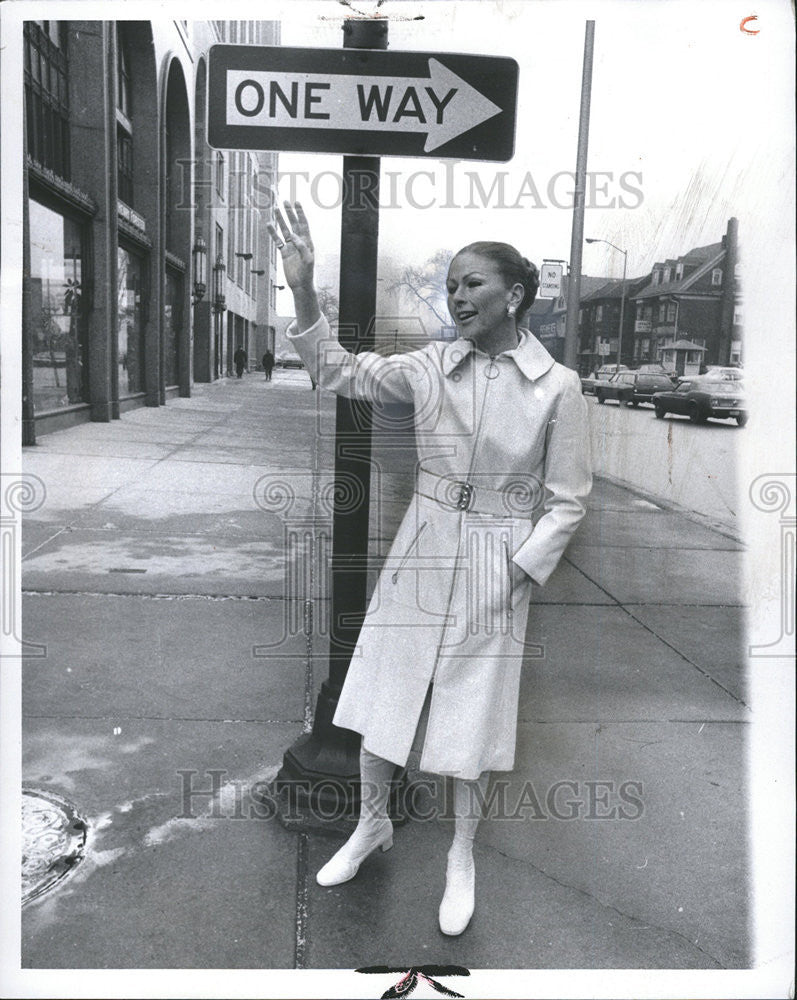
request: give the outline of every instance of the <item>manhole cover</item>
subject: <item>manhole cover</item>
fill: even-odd
[[[55,887],[77,866],[84,856],[88,828],[85,820],[79,816],[74,806],[53,793],[22,788],[22,904],[26,903]]]

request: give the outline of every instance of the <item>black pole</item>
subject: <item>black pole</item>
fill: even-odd
[[[300,827],[314,824],[317,817],[353,815],[359,803],[359,734],[333,726],[332,720],[360,630],[366,605],[372,414],[370,404],[338,397],[336,413],[335,476],[335,505],[333,515],[329,675],[319,693],[312,732],[303,736],[286,752],[276,783],[281,796],[281,818]],[[380,157],[348,155],[343,160],[343,201],[341,235],[338,333],[341,344],[354,353],[373,348],[375,328]],[[387,20],[355,18],[344,23],[344,49],[387,49]]]

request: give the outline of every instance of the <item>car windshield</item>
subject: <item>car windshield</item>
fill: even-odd
[[[726,380],[721,381],[715,380],[703,382],[701,386],[705,391],[719,394],[736,395],[743,390],[742,384],[737,380],[732,381]]]
[[[721,368],[709,370],[708,374],[712,379],[731,380],[739,380],[742,378],[742,374],[739,370],[733,369],[726,369]]]

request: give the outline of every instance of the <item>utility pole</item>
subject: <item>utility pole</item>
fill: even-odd
[[[573,369],[577,369],[578,343],[578,317],[580,298],[580,279],[582,267],[582,259],[586,179],[594,40],[594,20],[586,23],[576,171],[570,257],[570,275],[568,280],[564,364]]]
[[[624,255],[624,260],[623,275],[621,289],[621,296],[618,341],[617,364],[617,371],[619,372],[622,361],[622,351],[624,312],[626,293],[627,255],[627,251],[622,251]]]
[[[718,343],[717,364],[726,365],[730,363],[733,334],[733,321],[735,309],[736,291],[736,266],[738,258],[738,220],[732,217],[728,221],[726,235],[722,238],[725,245],[725,257],[723,263],[723,272],[722,291],[720,311],[720,333]]]

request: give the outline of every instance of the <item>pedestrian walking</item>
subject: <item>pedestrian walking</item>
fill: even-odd
[[[262,364],[265,374],[265,381],[272,381],[272,373],[275,361],[273,353],[267,349],[262,358]]]
[[[247,364],[247,353],[241,345],[234,353],[233,359],[235,366],[237,378],[241,379]]]
[[[415,490],[376,585],[338,703],[334,724],[361,733],[361,811],[355,832],[316,875],[320,885],[333,886],[353,878],[369,852],[392,847],[393,829],[386,810],[391,779],[414,747],[421,750],[420,770],[453,777],[455,822],[438,921],[443,934],[458,935],[466,929],[475,907],[475,874],[472,847],[491,771],[510,771],[514,765],[520,673],[532,586],[544,586],[584,513],[591,484],[587,414],[577,373],[559,365],[518,320],[533,303],[539,283],[537,268],[504,243],[475,242],[453,255],[447,277],[448,306],[460,336],[454,342],[431,342],[417,351],[387,357],[368,351],[353,355],[340,345],[320,311],[313,282],[314,254],[308,222],[300,205],[287,203],[277,218],[282,237],[271,227],[294,299],[296,319],[287,332],[319,387],[353,399],[413,403],[418,456]]]

